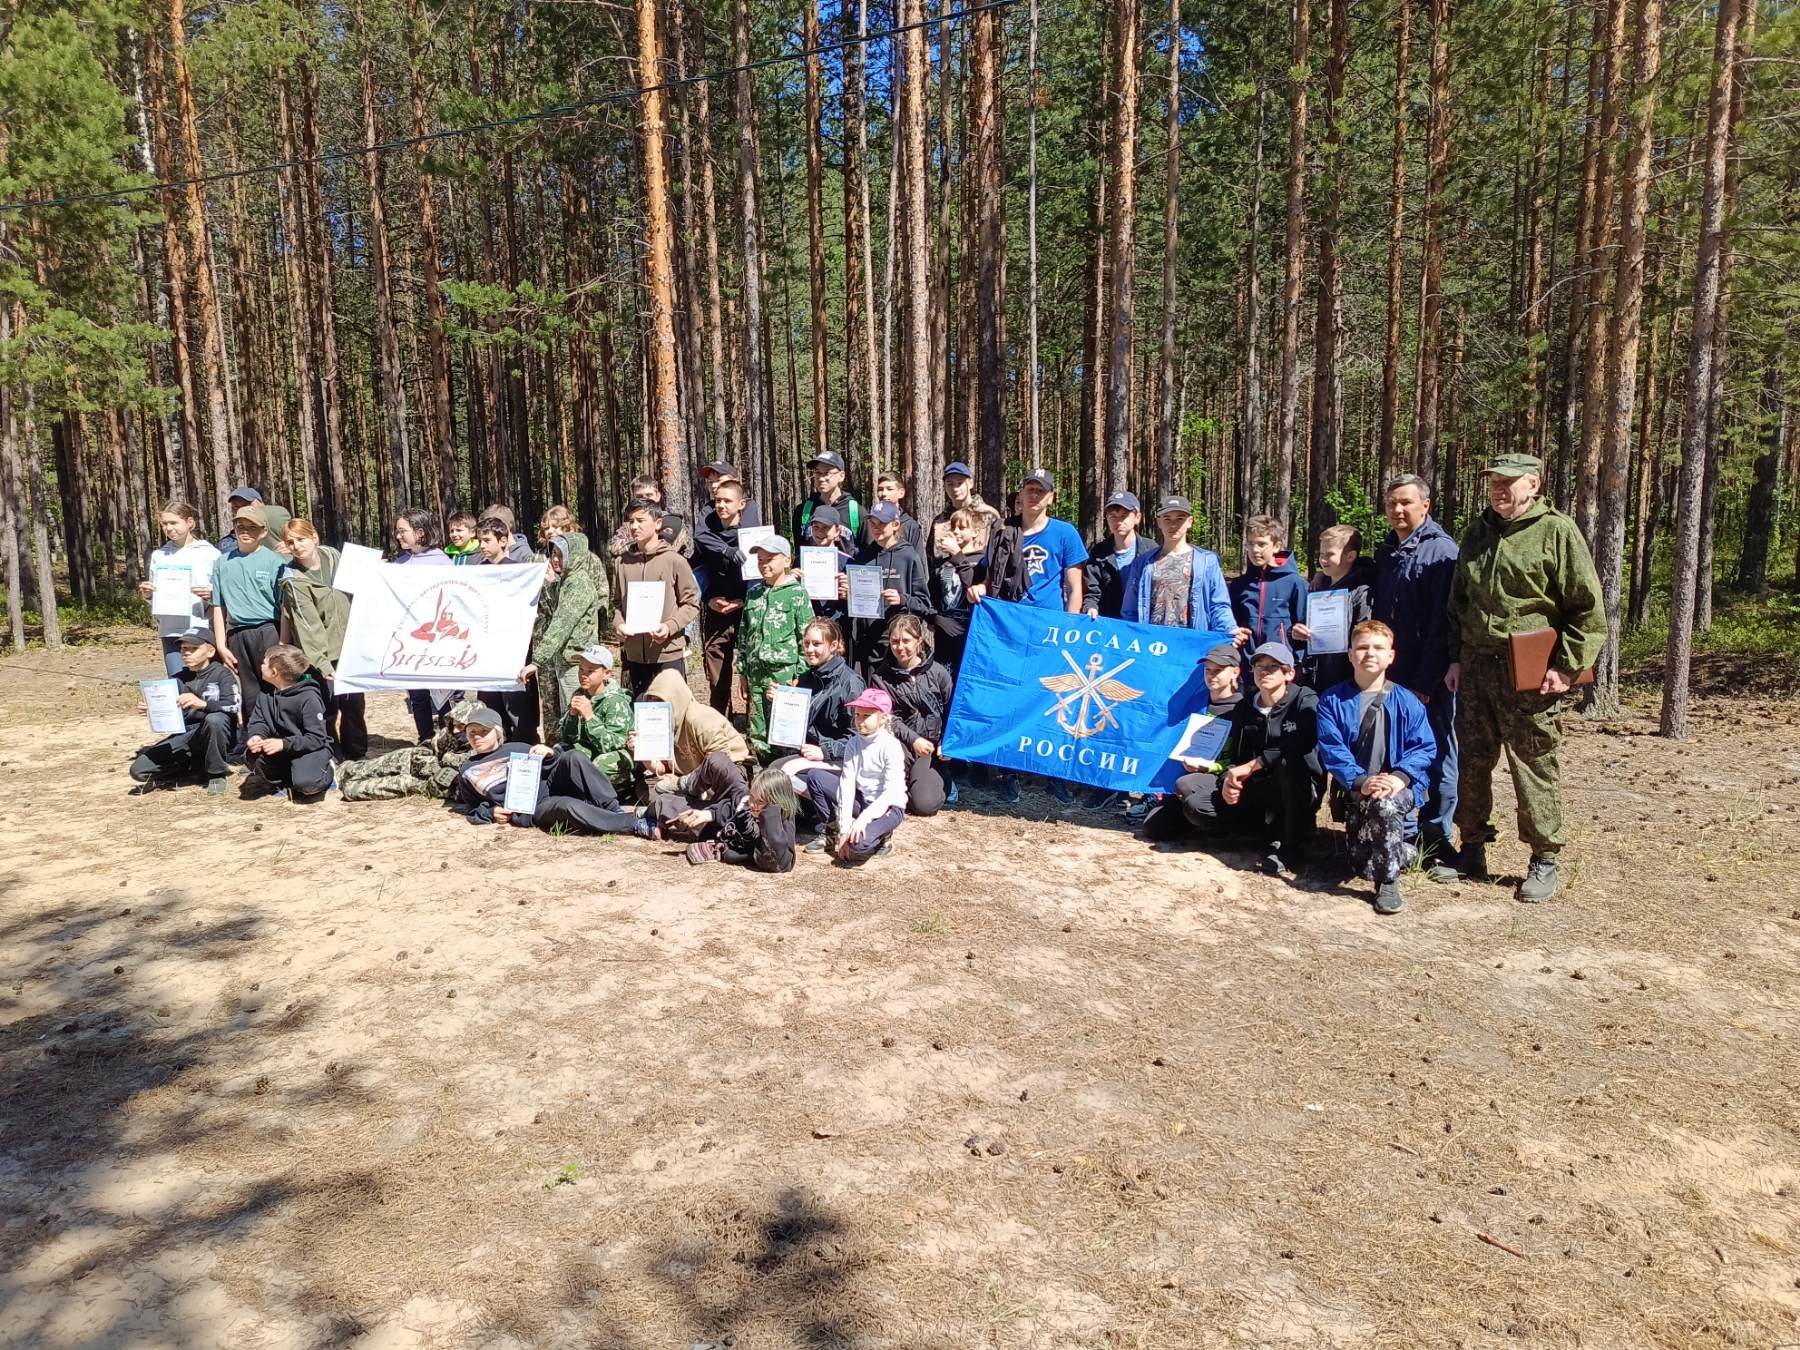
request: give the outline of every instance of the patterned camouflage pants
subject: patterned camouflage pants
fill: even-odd
[[[338,782],[345,800],[356,801],[388,799],[428,793],[439,765],[432,746],[412,746],[392,751],[371,759],[342,764],[338,770]]]
[[[1344,799],[1345,826],[1350,864],[1355,875],[1380,883],[1394,880],[1412,859],[1413,850],[1407,839],[1407,829],[1414,802],[1409,788],[1398,797],[1375,799],[1348,792]]]
[[[1505,652],[1464,656],[1457,706],[1457,734],[1460,747],[1460,782],[1455,821],[1464,843],[1493,841],[1493,777],[1503,750],[1510,763],[1516,798],[1518,835],[1538,855],[1555,855],[1565,846],[1566,834],[1560,787],[1561,698],[1514,690]]]

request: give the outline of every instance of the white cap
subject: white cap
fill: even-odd
[[[614,657],[609,648],[604,645],[597,644],[582,650],[579,654],[580,660],[589,664],[610,669],[614,668]]]
[[[751,545],[750,551],[759,554],[792,556],[792,548],[790,542],[783,536],[778,535],[762,539]]]

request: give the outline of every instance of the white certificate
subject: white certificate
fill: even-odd
[[[805,744],[808,714],[812,695],[810,691],[792,685],[781,685],[774,689],[770,704],[768,723],[768,739],[770,744],[797,748]]]
[[[848,617],[870,619],[880,617],[884,607],[881,600],[882,584],[882,569],[875,565],[858,566],[854,565],[845,568],[849,579]]]
[[[800,551],[802,571],[809,599],[821,601],[837,601],[838,551],[835,546],[803,546]]]
[[[650,633],[662,624],[667,582],[659,580],[627,582],[625,617],[620,626],[620,633],[627,635],[638,635]]]
[[[525,815],[534,814],[544,761],[527,753],[511,753],[509,759],[503,807],[509,812]]]
[[[758,559],[753,550],[756,544],[776,537],[776,529],[772,526],[752,526],[738,528],[737,541],[738,547],[745,555],[741,574],[744,581],[751,582],[762,580]]]
[[[633,758],[637,761],[670,761],[674,758],[670,704],[658,701],[634,703],[634,745]]]
[[[1196,713],[1191,716],[1176,745],[1167,756],[1171,760],[1196,760],[1212,763],[1218,762],[1229,735],[1230,724],[1227,719],[1204,713]]]
[[[1350,616],[1350,593],[1346,591],[1323,591],[1308,596],[1306,623],[1311,634],[1307,647],[1311,654],[1345,653],[1349,651]]]
[[[346,542],[341,545],[339,563],[332,583],[333,589],[353,594],[374,577],[373,568],[381,563],[381,555],[378,549]]]
[[[185,729],[185,722],[177,701],[180,692],[178,682],[172,678],[140,681],[140,687],[147,711],[151,731],[160,734],[178,733]]]
[[[191,618],[194,610],[193,575],[192,568],[185,566],[157,566],[153,572],[153,593],[151,599],[151,612],[155,617]]]

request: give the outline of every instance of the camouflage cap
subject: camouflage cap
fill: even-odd
[[[451,722],[456,724],[467,725],[473,712],[478,708],[484,706],[476,700],[468,699],[462,699],[452,706],[449,716]]]
[[[1544,467],[1542,458],[1520,453],[1507,453],[1494,457],[1484,468],[1482,473],[1511,478],[1516,478],[1528,475],[1543,477]]]

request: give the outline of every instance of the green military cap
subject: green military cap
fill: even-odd
[[[1542,458],[1520,453],[1506,453],[1496,457],[1483,469],[1483,473],[1497,475],[1508,478],[1514,478],[1530,475],[1542,478],[1544,470]]]

